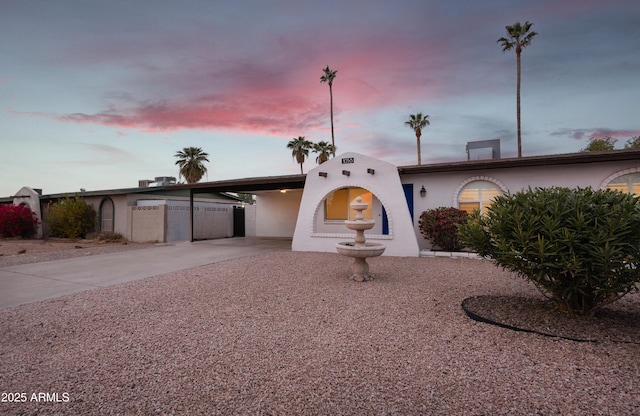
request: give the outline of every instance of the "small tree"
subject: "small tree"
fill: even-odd
[[[625,144],[624,149],[640,149],[640,136],[635,136],[637,137],[633,137],[629,138]]]
[[[610,151],[614,149],[616,140],[610,137],[606,137],[600,139],[594,138],[590,140],[589,144],[585,148],[580,151],[584,152]]]
[[[36,232],[39,223],[35,213],[30,210],[27,206],[21,205],[0,205],[0,237],[6,238],[9,237],[21,237],[25,238],[32,237]]]
[[[619,299],[626,294],[638,290],[637,284],[640,280],[640,199],[630,194],[609,190],[554,188],[538,188],[496,197],[485,217],[475,212],[468,223],[460,227],[460,235],[462,240],[481,255],[490,258],[498,265],[532,282],[546,295],[552,299],[563,309],[573,314],[591,316],[602,307]]]
[[[458,226],[467,222],[468,216],[467,212],[453,207],[440,207],[438,208],[425,211],[421,214],[419,221],[419,227],[425,238],[430,239],[433,244],[446,251],[458,251],[463,249],[464,245],[459,238],[458,233]]]
[[[50,206],[48,217],[47,221],[52,235],[57,237],[76,238],[85,237],[87,233],[91,232],[94,228],[97,215],[93,208],[84,201],[83,199],[76,195],[75,198],[66,198],[57,202]]]

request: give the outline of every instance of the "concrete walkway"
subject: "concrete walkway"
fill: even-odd
[[[57,297],[68,294],[112,285],[222,261],[272,251],[291,251],[291,239],[245,237],[224,239],[157,245],[149,248],[113,253],[0,268],[0,309]]]

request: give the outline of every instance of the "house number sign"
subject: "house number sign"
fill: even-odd
[[[352,157],[348,158],[342,158],[342,164],[353,164],[354,162],[354,158]]]

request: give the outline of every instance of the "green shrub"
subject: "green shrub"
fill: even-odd
[[[610,137],[607,137],[599,139],[595,138],[591,139],[588,145],[583,149],[580,150],[583,152],[591,152],[606,151],[610,151],[615,149],[615,143],[617,140]]]
[[[55,203],[50,207],[47,221],[51,232],[51,235],[57,237],[76,238],[85,237],[87,233],[93,231],[97,215],[93,208],[86,203],[82,198],[75,196],[75,198],[66,198]]]
[[[475,212],[468,223],[460,227],[460,235],[462,240],[481,255],[490,258],[498,265],[531,281],[563,309],[573,314],[591,316],[604,306],[617,300],[626,294],[638,290],[637,284],[640,280],[640,199],[630,194],[608,190],[595,191],[590,188],[567,189],[554,187],[530,189],[522,192],[497,197],[485,217]]]
[[[425,211],[421,215],[419,221],[419,226],[421,233],[435,245],[446,251],[458,251],[463,249],[464,245],[460,240],[458,236],[458,225],[466,223],[468,216],[467,212],[451,207],[441,207]]]
[[[21,237],[26,238],[31,237],[36,233],[39,222],[35,213],[30,210],[27,206],[21,205],[0,205],[0,237]]]

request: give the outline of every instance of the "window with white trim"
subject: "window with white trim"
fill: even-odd
[[[465,185],[458,194],[458,208],[467,212],[470,213],[475,210],[479,210],[483,215],[486,211],[491,205],[494,198],[503,194],[502,190],[494,183],[487,181],[474,181]]]
[[[636,196],[640,196],[640,173],[633,173],[631,174],[622,175],[617,178],[613,180],[607,185],[607,189],[616,190],[632,194]]]

